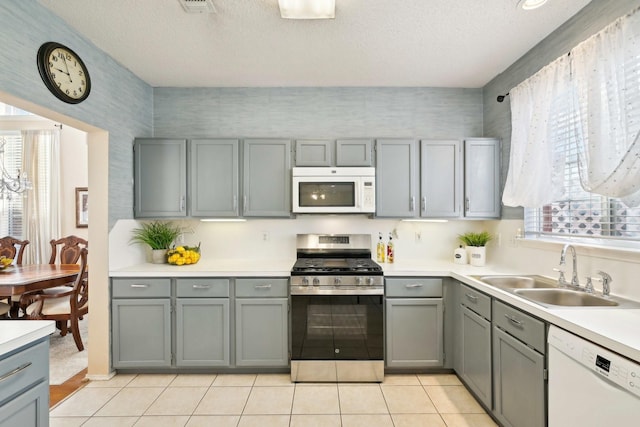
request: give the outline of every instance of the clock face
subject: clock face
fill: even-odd
[[[42,45],[38,52],[38,67],[42,78],[45,84],[54,95],[65,102],[74,104],[81,102],[88,97],[91,88],[91,84],[88,72],[83,62],[76,53],[67,47],[57,43],[50,42]]]

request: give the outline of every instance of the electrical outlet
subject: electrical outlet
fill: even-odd
[[[180,245],[184,245],[184,233],[180,233],[177,239],[177,240]]]
[[[269,241],[270,236],[269,233],[270,232],[263,231],[262,234],[262,240],[265,241]]]

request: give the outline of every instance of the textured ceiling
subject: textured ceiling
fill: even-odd
[[[335,20],[300,21],[280,19],[277,0],[213,0],[217,14],[186,14],[177,0],[39,0],[42,4],[61,17],[79,32],[139,77],[154,87],[262,87],[285,86],[377,86],[482,87],[587,4],[591,0],[551,0],[542,8],[532,11],[516,8],[517,0],[336,0],[336,16]]]

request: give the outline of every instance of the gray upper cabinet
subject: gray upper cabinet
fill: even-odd
[[[239,215],[239,141],[235,139],[196,139],[190,141],[189,195],[190,201],[190,215],[196,217],[234,217]]]
[[[295,160],[296,166],[333,166],[333,153],[334,141],[330,140],[296,140],[295,145]]]
[[[286,139],[248,139],[244,141],[243,204],[243,215],[257,217],[290,217],[291,207],[291,141]]]
[[[370,139],[338,139],[336,142],[336,166],[353,167],[363,166],[364,167],[369,167],[373,165],[372,155],[373,151],[373,141]]]
[[[182,139],[164,139],[141,138],[134,140],[134,216],[138,218],[159,217],[185,217],[187,213],[186,205],[187,187],[187,141]]]
[[[417,193],[418,160],[417,151],[417,141],[409,139],[377,139],[376,145],[376,217],[400,217],[409,218],[418,216]]]
[[[460,217],[462,212],[462,157],[461,142],[457,140],[422,140],[420,144],[420,211],[422,217],[451,218]]]
[[[490,138],[472,138],[464,140],[465,160],[464,164],[465,186],[465,206],[464,215],[468,218],[500,218],[500,143],[498,139]]]

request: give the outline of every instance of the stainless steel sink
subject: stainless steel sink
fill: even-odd
[[[518,295],[538,303],[557,306],[570,306],[589,307],[593,306],[604,307],[620,306],[618,302],[612,299],[602,297],[582,291],[562,288],[555,289],[517,289],[513,292]]]
[[[505,290],[520,289],[554,288],[558,286],[556,281],[542,276],[532,275],[494,275],[490,276],[475,276],[473,277],[489,285],[497,287]]]

